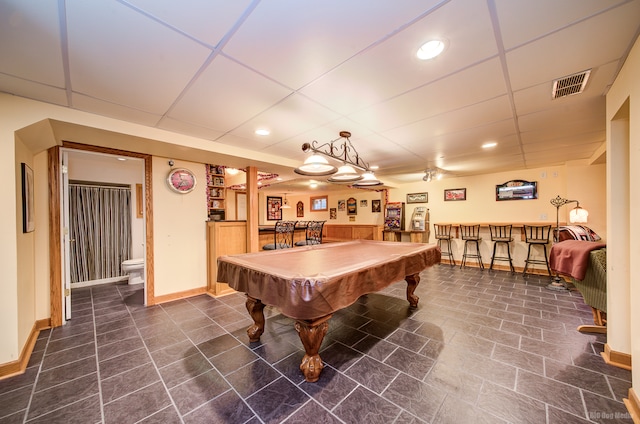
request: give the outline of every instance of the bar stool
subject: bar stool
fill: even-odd
[[[462,225],[461,223],[460,227],[461,235],[461,239],[464,240],[464,250],[462,259],[461,264],[461,268],[466,264],[466,258],[477,258],[480,269],[484,269],[484,264],[483,264],[479,246],[479,244],[482,239],[479,234],[480,230],[480,225]],[[468,245],[471,244],[475,244],[476,253],[467,253]]]
[[[552,275],[549,264],[546,246],[549,242],[549,238],[551,230],[551,225],[538,226],[524,225],[525,236],[525,240],[528,245],[528,251],[527,258],[525,261],[525,266],[522,274],[525,275],[530,264],[538,264],[546,266],[549,276]],[[531,259],[532,246],[538,246],[543,248],[544,260],[540,259]]]
[[[510,252],[510,243],[513,242],[512,233],[512,225],[489,225],[491,239],[494,243],[492,257],[490,266],[490,270],[493,270],[494,261],[508,261],[512,274],[515,270]],[[496,251],[498,244],[502,244],[506,245],[506,256],[496,256]]]
[[[265,250],[273,250],[284,249],[293,247],[293,240],[296,221],[283,221],[281,220],[276,222],[274,229],[274,242],[263,246],[262,249]]]
[[[435,238],[437,239],[437,243],[441,250],[441,255],[449,258],[450,265],[453,266],[455,265],[455,260],[453,256],[451,247],[452,239],[451,233],[452,225],[450,224],[434,224]],[[443,240],[447,242],[447,250],[445,251],[442,250],[442,244]]]

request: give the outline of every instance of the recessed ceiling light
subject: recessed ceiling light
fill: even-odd
[[[497,142],[487,142],[482,145],[482,148],[487,149],[492,148],[496,146],[497,146]]]
[[[432,40],[423,44],[418,50],[416,54],[419,59],[424,60],[428,60],[436,57],[442,53],[445,48],[445,43],[441,40]]]
[[[118,157],[117,160],[120,161],[125,161],[128,159],[123,157]]]
[[[266,136],[270,134],[270,131],[267,129],[257,129],[256,131],[255,129],[255,134],[261,136]]]
[[[379,166],[377,165],[371,165],[369,168],[369,169],[374,170],[380,169],[379,168]]]
[[[310,188],[313,188],[311,189],[317,188],[318,184],[314,182],[311,182],[310,184]]]

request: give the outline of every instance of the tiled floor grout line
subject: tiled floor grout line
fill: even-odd
[[[97,338],[97,326],[95,312],[95,308],[94,293],[93,289],[90,289],[91,298],[93,327],[94,339],[95,354],[96,366],[96,372],[98,387],[98,394],[100,402],[99,401],[100,406],[101,422],[105,424],[105,420],[104,401],[102,391],[102,382],[100,372],[99,354]]]
[[[150,361],[156,372],[160,381],[161,382],[166,393],[170,400],[171,404],[176,412],[179,418],[181,423],[184,423],[183,417],[180,413],[178,408],[160,372],[146,343],[145,342],[140,329],[137,324],[129,307],[125,305],[129,317],[132,321],[138,335],[143,344],[144,348],[146,352],[149,357]],[[139,422],[149,417],[154,415],[161,411],[157,411],[149,416],[142,418]],[[120,290],[117,291],[122,298],[123,296]],[[137,391],[144,389],[144,387],[143,387],[135,391]],[[147,387],[156,383],[152,383],[146,386]],[[146,365],[143,364],[139,366]],[[124,297],[123,300],[124,303]]]
[[[196,410],[204,406],[208,403],[216,399],[229,391],[233,391],[244,403],[257,418],[258,415],[238,392],[225,376],[202,351],[189,337],[182,328],[179,327],[180,330],[199,353],[203,356],[216,372],[218,372],[230,389],[224,392],[204,403],[197,408],[195,408],[185,415],[193,413]],[[214,322],[216,322],[209,317],[195,305],[193,305],[187,298],[187,302]],[[227,329],[221,326],[225,333],[237,339],[233,334],[229,333]],[[171,318],[172,322],[176,323],[168,312],[165,309],[165,313]],[[256,361],[262,359],[256,357]],[[179,384],[183,384],[190,380],[188,380]],[[249,365],[254,362],[253,360],[250,364],[246,364],[245,366]],[[178,412],[182,420],[182,415]],[[197,376],[191,377],[196,378]]]
[[[25,409],[25,414],[23,418],[23,423],[27,422],[28,415],[33,398],[35,394],[38,381],[40,377],[40,373],[42,372],[42,367],[44,363],[44,356],[50,343],[53,332],[51,330],[47,336],[47,341],[43,350],[43,356],[38,366],[38,371],[34,380],[33,385],[29,399],[29,400]]]

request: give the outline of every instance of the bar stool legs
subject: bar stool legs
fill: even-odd
[[[475,239],[469,239],[465,240],[464,249],[462,260],[460,268],[464,266],[466,262],[466,258],[475,258],[478,260],[479,268],[484,270],[484,265],[482,259],[479,246],[479,240]],[[476,253],[467,253],[469,243],[475,244]]]
[[[482,259],[480,251],[480,242],[482,239],[480,236],[480,224],[474,225],[460,225],[461,237],[465,242],[464,245],[463,257],[461,263],[461,269],[465,264],[467,258],[476,258],[480,269],[484,269],[484,265]],[[468,248],[469,244],[475,244],[476,252],[474,253],[468,253]]]
[[[441,255],[449,257],[450,266],[455,266],[455,259],[454,259],[451,246],[452,240],[451,232],[452,226],[451,224],[434,224],[435,237],[438,241],[437,243],[441,250]],[[442,245],[443,240],[447,242],[447,250],[443,252]]]
[[[455,266],[455,259],[454,259],[451,247],[451,239],[449,238],[438,238],[438,239],[437,243],[441,250],[441,256],[447,256],[451,266]],[[446,251],[442,249],[442,244],[443,240],[447,242],[447,249]]]
[[[493,270],[494,261],[508,261],[510,267],[511,273],[515,273],[515,270],[510,252],[510,244],[513,240],[512,235],[512,224],[506,225],[489,225],[491,239],[494,243],[490,267],[489,270]],[[496,256],[497,245],[501,243],[506,245],[507,252],[507,256]]]
[[[525,275],[530,264],[538,264],[546,266],[549,276],[552,276],[551,270],[549,264],[546,246],[549,242],[549,238],[551,230],[551,225],[539,226],[524,225],[525,237],[528,247],[527,259],[525,261],[525,266],[522,274]],[[544,259],[531,259],[532,246],[541,246],[543,249]]]
[[[515,270],[510,252],[510,242],[506,241],[495,241],[494,244],[492,257],[490,267],[489,269],[492,270],[495,260],[508,261],[510,267],[511,273],[515,273]],[[496,255],[496,248],[499,243],[506,245],[507,252],[507,256],[501,257]]]
[[[527,258],[525,261],[525,266],[523,271],[523,275],[526,275],[529,264],[535,264],[546,265],[549,276],[552,276],[551,270],[549,265],[546,244],[534,243],[529,243],[528,250]],[[530,259],[531,255],[531,248],[535,245],[542,246],[545,260],[536,260]]]

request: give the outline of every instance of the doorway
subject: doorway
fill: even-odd
[[[143,212],[140,254],[145,260],[145,271],[144,304],[148,306],[154,304],[153,255],[153,225],[151,205],[152,175],[151,155],[63,141],[63,147],[56,146],[49,150],[49,160],[50,202],[50,243],[51,285],[51,326],[61,326],[65,321],[65,306],[67,298],[70,298],[70,288],[64,285],[70,280],[65,276],[65,240],[63,220],[64,181],[63,174],[64,167],[60,160],[63,150],[75,151],[133,159],[137,159],[139,164],[138,171],[142,176],[143,193],[144,199],[134,204],[141,204]]]

